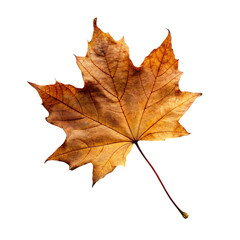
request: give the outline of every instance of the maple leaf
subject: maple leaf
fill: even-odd
[[[48,122],[64,129],[66,136],[66,141],[46,160],[58,160],[69,164],[71,170],[88,163],[93,163],[93,184],[115,169],[119,165],[124,165],[128,154],[135,143],[143,155],[137,141],[144,140],[163,140],[188,135],[188,133],[178,121],[200,94],[180,91],[178,84],[182,72],[178,71],[178,61],[175,57],[172,49],[170,32],[159,48],[153,50],[144,60],[140,67],[135,67],[129,57],[129,50],[123,38],[116,42],[108,33],[104,33],[98,28],[96,19],[94,19],[94,31],[92,39],[88,44],[88,50],[85,57],[76,57],[77,64],[82,72],[84,81],[84,88],[77,88],[57,82],[53,85],[42,86],[30,83],[38,92],[43,102],[44,107],[49,111],[49,115],[46,119]]]

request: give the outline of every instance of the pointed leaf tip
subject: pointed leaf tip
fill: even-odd
[[[73,54],[76,60],[77,62],[78,60],[78,56],[74,54]]]
[[[97,27],[97,18],[98,17],[94,18],[93,23],[94,28]]]
[[[166,28],[168,32],[168,36],[169,34],[171,37],[171,33],[169,29],[167,28]]]
[[[33,88],[37,89],[38,85],[34,83],[27,81]]]
[[[28,81],[26,82],[32,86],[33,83]]]

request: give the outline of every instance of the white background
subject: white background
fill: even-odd
[[[239,67],[240,43],[239,24],[240,20],[238,1],[152,1],[50,1],[9,1],[0,2],[0,81],[1,127],[0,206],[0,239],[51,240],[79,240],[162,239],[166,240],[181,239],[187,240],[218,239],[240,239],[239,221],[240,207],[239,184],[240,180],[239,145]],[[42,85],[55,83],[54,79],[79,87],[83,86],[82,76],[75,62],[74,54],[85,57],[87,46],[87,40],[91,39],[93,29],[92,20],[98,16],[98,25],[103,31],[108,32],[117,40],[123,36],[130,49],[130,56],[136,66],[140,65],[144,58],[153,49],[159,46],[167,35],[166,27],[171,31],[176,58],[180,58],[179,67],[184,73],[180,81],[181,90],[203,93],[181,120],[182,125],[192,134],[186,137],[168,140],[163,142],[139,142],[140,146],[161,177],[172,197],[180,207],[190,215],[187,220],[183,219],[167,197],[153,172],[135,147],[127,157],[126,167],[119,167],[91,188],[92,166],[89,164],[70,172],[66,164],[53,161],[44,164],[45,159],[66,139],[63,130],[47,123],[44,119],[48,114],[41,104],[38,94],[26,81],[30,81]]]

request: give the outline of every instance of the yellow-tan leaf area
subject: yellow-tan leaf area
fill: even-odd
[[[170,32],[160,47],[152,51],[145,59],[139,68],[135,67],[129,58],[129,50],[123,38],[117,42],[107,33],[101,32],[94,19],[94,35],[88,45],[88,50],[85,57],[76,57],[77,63],[82,73],[85,84],[84,88],[77,88],[57,82],[53,85],[42,86],[30,83],[38,92],[43,102],[44,107],[49,111],[48,122],[64,129],[66,133],[66,141],[46,160],[56,160],[66,162],[73,169],[91,162],[93,166],[93,184],[114,170],[116,166],[125,164],[126,158],[131,149],[134,142],[140,140],[163,140],[189,134],[178,121],[200,94],[180,91],[178,84],[181,74],[178,68],[178,60],[176,60],[172,49]]]

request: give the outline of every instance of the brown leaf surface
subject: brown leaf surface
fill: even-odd
[[[93,38],[88,45],[88,50],[85,57],[76,57],[78,66],[82,72],[85,84],[84,88],[77,88],[57,82],[53,85],[42,86],[30,83],[38,92],[43,102],[44,107],[49,111],[48,122],[64,129],[67,136],[65,142],[46,160],[56,160],[66,162],[73,169],[88,163],[93,163],[93,184],[114,170],[116,166],[125,164],[126,157],[130,151],[134,142],[141,140],[163,140],[188,135],[188,133],[178,121],[188,109],[197,97],[202,95],[198,93],[184,92],[179,90],[178,82],[182,73],[178,69],[178,60],[176,60],[172,49],[170,32],[159,48],[153,50],[144,60],[140,67],[135,67],[129,57],[129,50],[123,38],[117,42],[107,33],[102,32],[97,26],[95,18]]]

